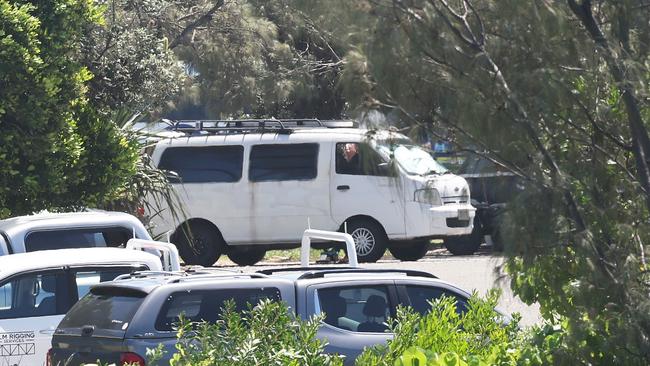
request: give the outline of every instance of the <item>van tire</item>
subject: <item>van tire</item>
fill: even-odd
[[[206,222],[200,221],[195,221],[184,224],[184,227],[178,229],[173,239],[174,244],[178,247],[179,253],[185,264],[191,265],[212,266],[218,259],[222,253],[225,243],[221,235],[216,228]]]
[[[416,261],[424,257],[428,251],[430,244],[430,240],[422,240],[412,243],[405,243],[401,244],[399,243],[388,248],[393,257],[401,261]]]
[[[373,221],[365,219],[360,219],[351,222],[348,226],[348,233],[352,236],[355,241],[355,245],[357,253],[357,258],[358,262],[375,262],[384,256],[388,242],[388,239],[381,225]]]
[[[233,262],[240,266],[248,266],[253,265],[262,260],[266,254],[266,250],[263,248],[258,248],[251,246],[233,246],[229,248],[228,255],[229,259]]]
[[[476,252],[479,248],[481,244],[482,240],[482,235],[479,233],[471,233],[473,234],[461,236],[450,237],[444,238],[444,245],[448,251],[455,255],[470,255]]]

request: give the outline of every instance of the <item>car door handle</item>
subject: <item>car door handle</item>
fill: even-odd
[[[346,191],[350,189],[350,186],[348,185],[339,185],[338,187],[337,185],[337,190],[342,191]]]
[[[39,332],[40,334],[49,335],[53,335],[55,331],[54,329],[48,329],[44,330],[40,330]]]

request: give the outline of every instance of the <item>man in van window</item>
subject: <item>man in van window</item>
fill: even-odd
[[[359,153],[358,148],[358,144],[354,143],[344,143],[337,158],[337,167],[336,172],[340,174],[344,174],[357,175],[361,174]]]

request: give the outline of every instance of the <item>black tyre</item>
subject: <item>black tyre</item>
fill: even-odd
[[[390,253],[397,259],[403,261],[417,261],[425,256],[430,246],[430,240],[424,240],[414,243],[410,243],[401,245],[399,244],[389,247]]]
[[[253,265],[263,259],[266,253],[266,250],[262,248],[257,248],[253,246],[248,246],[238,247],[234,246],[229,249],[228,254],[229,259],[235,263],[241,266],[248,266]]]
[[[186,264],[193,265],[212,266],[218,259],[222,253],[225,243],[221,235],[216,228],[206,222],[196,221],[187,224],[180,228],[174,236],[173,241],[177,247],[180,255]]]
[[[367,220],[354,220],[348,226],[348,233],[352,236],[355,241],[358,262],[375,262],[383,256],[387,247],[388,239],[382,227],[373,221]]]
[[[448,237],[444,239],[444,245],[447,249],[450,252],[454,255],[469,255],[475,253],[479,248],[482,242],[482,235],[478,232],[473,232],[472,234],[463,236],[456,236]]]

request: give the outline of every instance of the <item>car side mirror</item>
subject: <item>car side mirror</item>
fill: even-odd
[[[377,164],[377,171],[378,175],[383,176],[394,176],[391,164],[384,162]]]

